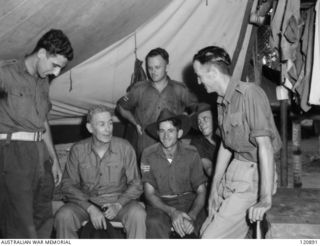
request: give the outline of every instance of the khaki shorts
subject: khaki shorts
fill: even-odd
[[[245,238],[248,231],[247,214],[248,209],[256,203],[258,198],[258,171],[257,164],[253,162],[233,159],[227,170],[219,188],[219,192],[220,206],[217,213],[215,215],[213,220],[204,231],[201,238]]]

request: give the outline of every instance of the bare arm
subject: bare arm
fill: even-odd
[[[58,157],[55,150],[52,139],[51,132],[49,124],[47,120],[45,120],[44,124],[45,128],[45,132],[43,136],[43,139],[46,145],[50,156],[53,162],[52,171],[54,179],[55,185],[58,186],[61,181],[62,177],[62,174]]]
[[[155,190],[153,186],[150,184],[146,182],[144,185],[145,196],[147,200],[152,206],[161,210],[167,214],[168,214],[171,219],[172,223],[172,224],[175,230],[181,237],[185,237],[184,219],[192,220],[189,216],[189,215],[181,211],[177,210],[173,207],[167,205],[162,201],[160,197],[155,194]]]
[[[129,110],[124,109],[121,105],[118,105],[117,107],[119,112],[123,118],[124,117],[126,119],[136,127],[139,134],[142,135],[142,129],[140,125],[135,118],[131,111]]]
[[[203,167],[204,170],[206,175],[209,177],[213,176],[212,175],[213,168],[212,167],[212,161],[207,158],[201,158],[202,163]]]
[[[258,145],[258,153],[260,172],[260,190],[259,199],[258,203],[253,206],[249,209],[249,218],[252,223],[258,220],[262,220],[265,213],[267,211],[271,208],[272,204],[272,198],[274,170],[274,166],[273,161],[274,161],[273,150],[271,142],[270,137],[267,136],[255,137]]]
[[[197,192],[196,190],[197,195],[195,199],[191,208],[188,213],[191,218],[195,221],[199,213],[204,206],[205,205],[206,193],[206,186],[203,184],[202,184],[197,188]]]

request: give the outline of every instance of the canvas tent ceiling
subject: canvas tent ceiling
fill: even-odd
[[[214,44],[223,46],[232,56],[237,46],[244,17],[248,6],[254,0],[160,0],[97,0],[93,1],[87,0],[20,0],[10,1],[2,0],[0,14],[0,58],[4,59],[24,55],[26,51],[31,51],[37,39],[46,31],[51,28],[61,28],[68,34],[74,47],[75,53],[75,58],[67,68],[66,72],[52,82],[50,93],[53,105],[53,109],[50,114],[51,122],[64,123],[70,119],[78,119],[85,114],[88,108],[94,104],[104,104],[113,109],[117,100],[124,95],[126,90],[129,85],[135,58],[134,51],[136,47],[139,59],[143,59],[150,49],[157,47],[163,47],[170,53],[169,75],[176,80],[187,81],[192,55],[202,47]],[[72,90],[70,90],[70,81],[72,81]]]
[[[10,59],[22,56],[31,51],[42,34],[52,28],[63,29],[70,39],[74,48],[75,54],[74,60],[68,65],[67,70],[78,64],[132,32],[138,27],[144,23],[161,10],[171,1],[169,0],[81,0],[0,0],[0,59]]]

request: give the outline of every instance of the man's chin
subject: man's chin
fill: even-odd
[[[111,138],[101,138],[103,139],[98,139],[99,142],[105,144],[110,143],[111,142]]]

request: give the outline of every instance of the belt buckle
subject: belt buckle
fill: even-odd
[[[37,141],[41,141],[42,139],[42,132],[36,132],[35,135],[35,140]]]

